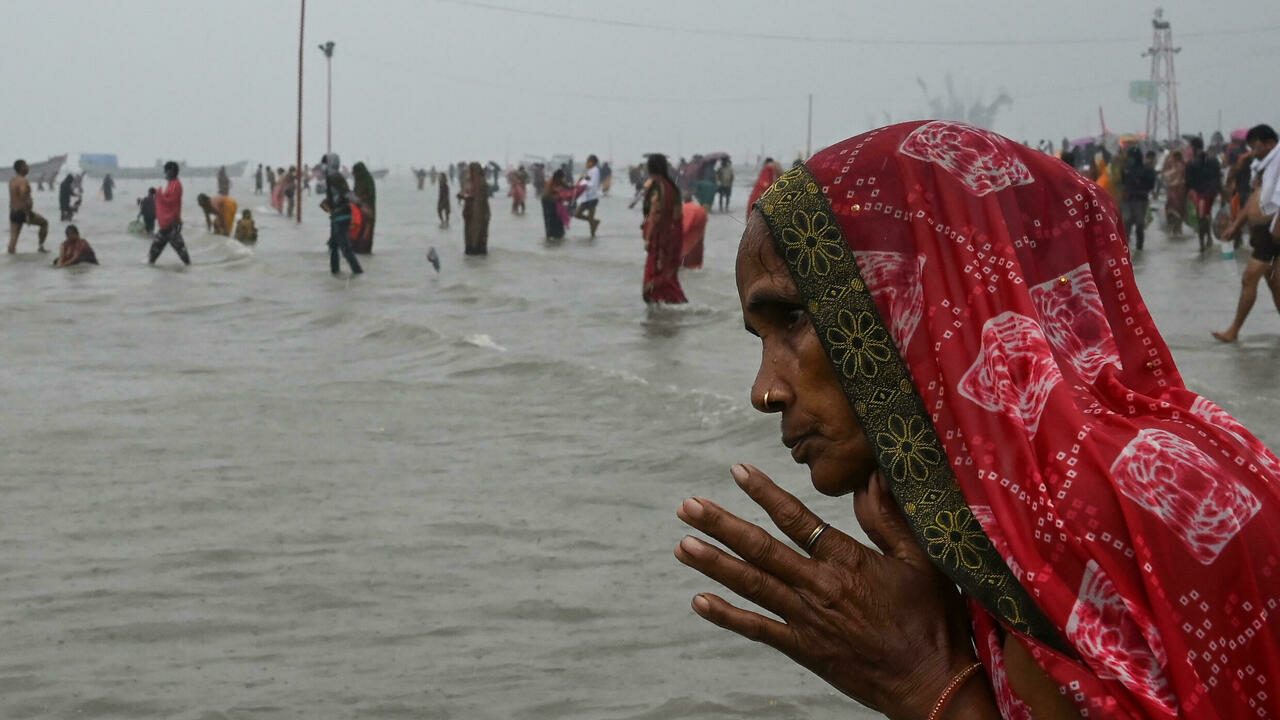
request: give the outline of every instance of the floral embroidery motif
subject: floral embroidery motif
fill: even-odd
[[[772,204],[781,203],[789,205],[801,197],[802,193],[800,189],[792,186],[795,182],[804,180],[803,174],[793,169],[783,174],[770,188],[770,194],[777,196]]]
[[[924,534],[930,556],[950,562],[954,562],[974,570],[979,569],[982,565],[981,553],[988,551],[991,547],[990,542],[970,511],[966,508],[953,511],[941,511],[936,514],[934,525],[925,527]]]
[[[791,225],[783,229],[782,234],[786,260],[803,277],[808,277],[812,274],[829,275],[833,262],[843,257],[845,249],[838,227],[832,223],[828,214],[823,212],[807,213],[802,210],[795,210]]]
[[[847,310],[841,309],[838,313],[836,326],[827,329],[826,336],[831,348],[831,357],[845,375],[875,377],[878,371],[878,365],[889,361],[892,356],[888,345],[889,337],[883,326],[869,312],[861,312],[856,316]]]
[[[941,462],[941,454],[926,441],[927,429],[921,417],[913,416],[908,420],[897,414],[888,417],[887,428],[888,432],[877,433],[876,440],[883,460],[889,464],[889,471],[894,480],[899,481],[924,479],[928,476],[928,466],[936,465]]]

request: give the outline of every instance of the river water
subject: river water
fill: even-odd
[[[169,250],[154,269],[145,264],[147,241],[124,233],[144,185],[122,181],[113,204],[89,197],[76,223],[97,250],[102,266],[52,271],[27,228],[15,257],[0,257],[1,397],[0,468],[0,716],[111,718],[446,718],[484,719],[875,718],[774,652],[714,628],[691,613],[688,600],[711,585],[673,559],[672,549],[684,532],[673,511],[688,494],[710,496],[753,519],[766,521],[736,490],[727,470],[736,461],[756,463],[845,530],[856,528],[848,501],[820,498],[778,442],[777,420],[755,414],[746,401],[760,351],[741,325],[732,273],[740,214],[711,216],[704,270],[682,274],[689,307],[648,311],[639,299],[643,254],[638,212],[617,195],[602,201],[597,240],[577,221],[563,245],[544,244],[538,205],[516,218],[495,197],[488,258],[463,257],[460,214],[450,230],[436,228],[434,191],[394,177],[380,183],[378,235],[363,278],[328,275],[325,219],[309,197],[300,228],[271,211],[238,180],[232,194],[257,216],[262,240],[251,250],[204,232],[193,198],[212,180],[187,180],[187,238],[195,266],[186,270]],[[1264,290],[1240,344],[1220,347],[1207,333],[1230,322],[1242,265],[1153,234],[1135,267],[1146,298],[1189,383],[1233,412],[1273,448],[1279,443],[1280,321]],[[37,192],[37,211],[56,218],[56,196]],[[443,260],[438,276],[424,258],[433,245]],[[55,251],[63,233],[55,221],[49,244]]]

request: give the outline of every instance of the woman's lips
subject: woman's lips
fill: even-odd
[[[807,449],[810,443],[808,441],[814,437],[814,433],[810,431],[797,435],[783,438],[783,444],[791,449],[791,453],[793,460],[797,463],[804,463],[804,459],[807,454]]]

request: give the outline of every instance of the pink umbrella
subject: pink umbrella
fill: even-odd
[[[1242,128],[1234,130],[1230,133],[1230,139],[1234,141],[1244,141],[1246,138],[1248,132],[1248,128]]]

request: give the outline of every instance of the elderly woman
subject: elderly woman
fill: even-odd
[[[855,516],[879,553],[830,526],[751,466],[734,466],[736,484],[763,507],[799,552],[705,498],[688,498],[677,514],[734,554],[690,536],[676,547],[676,558],[770,612],[767,617],[705,592],[692,599],[695,613],[716,624],[777,648],[851,697],[894,718],[1245,718],[1275,706],[1280,666],[1275,605],[1280,593],[1280,461],[1224,410],[1187,389],[1137,290],[1113,200],[1058,160],[971,126],[937,121],[890,126],[834,145],[781,177],[756,203],[738,251],[737,280],[747,330],[760,337],[764,355],[750,395],[758,411],[781,414],[781,440],[821,494],[854,496]]]

